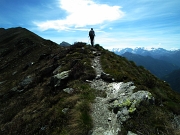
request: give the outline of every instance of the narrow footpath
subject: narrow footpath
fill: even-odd
[[[123,96],[127,95],[132,94],[132,92],[135,87],[136,86],[132,86],[132,82],[127,83],[119,82],[118,83],[114,82],[110,83],[106,82],[101,79],[101,74],[104,73],[101,66],[100,61],[100,56],[96,56],[93,60],[92,63],[92,67],[95,69],[96,73],[96,79],[95,79],[90,83],[91,87],[95,89],[106,93],[107,96],[105,97],[96,97],[95,101],[92,105],[92,117],[94,126],[93,130],[91,134],[94,135],[117,135],[121,130],[121,123],[122,123],[118,118],[117,120],[119,114],[116,114],[109,109],[110,105],[110,101],[115,101],[113,100],[120,98],[117,96]],[[125,118],[124,118],[125,120],[127,119]]]
[[[93,109],[92,115],[94,127],[92,135],[113,135],[117,134],[120,129],[119,128],[120,126],[117,121],[116,116],[115,114],[109,111],[107,102],[107,98],[100,97],[96,97],[95,102],[92,106],[92,111]],[[96,56],[93,61],[92,64],[96,72],[97,79],[94,79],[91,83],[91,87],[97,90],[104,91],[105,91],[108,96],[108,93],[106,92],[108,89],[108,83],[105,82],[101,79],[100,78],[101,74],[103,71],[100,64],[100,56]]]

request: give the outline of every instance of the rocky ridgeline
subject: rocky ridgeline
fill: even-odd
[[[149,105],[151,103],[153,104],[154,99],[151,94],[150,92],[146,91],[140,90],[134,93],[132,92],[135,88],[133,82],[129,82],[125,83],[121,82],[115,82],[115,80],[108,74],[104,73],[101,67],[100,60],[100,56],[97,55],[93,60],[92,63],[92,67],[95,69],[96,73],[96,79],[90,82],[91,87],[97,90],[98,91],[105,92],[107,96],[105,97],[96,97],[95,101],[92,105],[92,115],[94,127],[89,133],[89,134],[94,135],[116,135],[121,132],[121,127],[123,123],[131,117],[130,115],[134,113],[141,103],[146,103],[144,104]],[[128,131],[128,135],[136,135],[130,131]],[[92,53],[96,54],[96,51]]]

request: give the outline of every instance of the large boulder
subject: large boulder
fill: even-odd
[[[147,105],[151,103],[151,102],[149,101],[154,100],[154,99],[151,93],[147,91],[138,91],[132,94],[133,95],[125,96],[121,96],[121,98],[115,98],[117,99],[113,101],[110,105],[111,108],[113,109],[114,113],[117,113],[117,116],[120,122],[123,122],[130,118],[130,116],[129,115],[135,112],[137,108],[142,104],[140,103],[146,103]]]

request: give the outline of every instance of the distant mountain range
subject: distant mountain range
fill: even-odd
[[[149,49],[143,48],[134,48],[136,49],[128,48],[121,49],[119,48],[113,48],[111,51],[119,55],[121,55],[127,52],[134,54],[137,54],[143,56],[149,56],[153,58],[165,61],[171,63],[180,67],[180,49],[176,50],[168,50],[161,48],[153,48]]]

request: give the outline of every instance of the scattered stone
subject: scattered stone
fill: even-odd
[[[34,77],[30,75],[28,76],[23,80],[19,83],[20,86],[24,88],[24,87],[29,85],[33,82],[34,78]]]
[[[20,93],[24,91],[24,89],[23,89],[16,91]]]
[[[91,83],[93,81],[87,80],[86,81],[86,82]]]
[[[16,71],[11,74],[14,75],[18,72]]]
[[[97,75],[95,79],[100,79],[101,77],[101,75]]]
[[[59,73],[59,71],[61,67],[61,65],[57,67],[53,72],[54,75]]]
[[[61,111],[65,114],[68,112],[69,108],[65,108]]]
[[[174,128],[175,129],[180,130],[180,115],[174,115],[173,123],[172,124]]]
[[[40,128],[42,129],[40,130],[45,130],[47,128],[44,126]]]
[[[64,71],[55,75],[51,78],[51,83],[54,87],[58,87],[58,86],[62,85],[62,80],[64,80],[68,78],[69,76],[69,74],[71,70],[67,70],[69,71]]]
[[[108,121],[111,121],[111,117],[110,118],[109,116]]]
[[[69,75],[70,70],[66,71],[64,71],[58,74],[54,75],[55,78],[56,76],[56,78],[61,80],[66,79]]]
[[[6,82],[7,81],[2,81],[1,83],[0,81],[0,85]]]
[[[18,87],[14,87],[10,90],[13,91],[17,91],[18,89]]]
[[[63,91],[69,94],[71,94],[75,91],[74,90],[73,88],[65,88],[67,89],[63,89]]]

